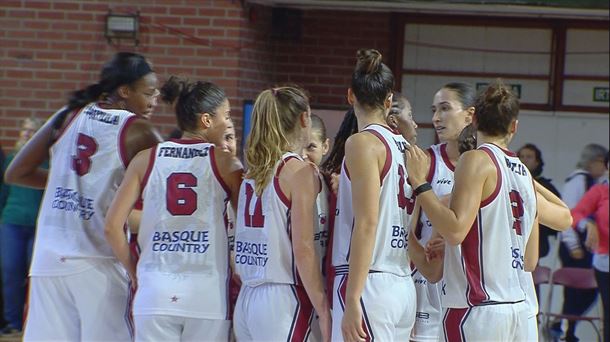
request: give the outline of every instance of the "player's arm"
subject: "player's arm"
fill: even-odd
[[[330,341],[330,307],[324,289],[324,282],[320,267],[320,259],[315,250],[314,237],[314,211],[315,201],[320,188],[318,177],[312,166],[307,163],[299,162],[299,166],[290,177],[289,186],[292,205],[291,209],[292,225],[292,247],[297,268],[306,291],[320,319],[320,327],[325,341]],[[298,162],[291,161],[293,165]]]
[[[538,218],[536,218],[532,226],[530,235],[527,242],[526,247],[524,259],[524,269],[528,272],[532,272],[536,267],[538,263],[539,257],[539,229]]]
[[[7,184],[11,184],[40,189],[44,189],[47,183],[48,169],[40,167],[45,161],[49,159],[49,148],[55,138],[57,132],[56,128],[65,126],[69,120],[65,120],[65,108],[62,108],[51,117],[32,137],[20,150],[6,169],[4,177]],[[60,167],[70,167],[68,165]],[[74,113],[69,115],[76,115]]]
[[[538,219],[541,224],[558,231],[564,231],[572,225],[572,218],[569,207],[557,196],[552,192],[541,185],[537,181],[533,181],[537,195],[537,205]]]
[[[230,193],[230,201],[234,212],[237,212],[237,205],[239,194],[239,190],[243,177],[243,166],[239,160],[228,151],[224,151],[218,148],[214,148],[214,156],[216,165],[218,165],[219,172],[223,182],[228,186]]]
[[[357,341],[367,337],[362,327],[362,316],[360,300],[370,268],[375,241],[378,221],[380,190],[380,175],[386,156],[385,148],[376,137],[368,133],[358,133],[350,137],[345,143],[345,162],[350,175],[352,190],[352,204],[354,216],[354,227],[350,246],[349,271],[346,292],[346,305],[342,325],[343,339],[350,341]]]
[[[461,243],[468,233],[476,217],[481,200],[489,196],[493,192],[497,179],[495,166],[485,152],[476,150],[466,152],[462,155],[455,171],[455,186],[453,190],[449,208],[443,205],[433,191],[427,191],[418,195],[417,199],[435,229],[445,238],[446,242],[452,245],[457,245]],[[407,163],[409,178],[414,190],[425,183],[426,170],[423,161],[426,157],[423,151],[417,146],[411,146],[407,152]]]
[[[125,176],[106,214],[105,228],[104,232],[107,240],[117,258],[123,265],[126,269],[131,279],[135,284],[136,264],[130,251],[129,246],[124,230],[124,226],[133,207],[140,195],[141,191],[141,183],[149,163],[150,155],[152,150],[144,150],[137,155],[132,161],[127,169]]]
[[[150,148],[163,141],[163,139],[158,130],[154,128],[148,120],[141,118],[135,118],[125,129],[125,137],[123,141],[121,141],[122,147],[126,152],[125,158],[128,164],[140,151]]]
[[[417,216],[418,218],[421,208],[416,200],[415,208],[413,212],[413,219],[411,220],[410,229],[408,236],[408,251],[410,259],[415,265],[418,271],[431,283],[436,283],[442,279],[443,271],[443,258],[441,257],[427,259],[425,248],[420,244],[415,235],[415,230],[418,223]]]

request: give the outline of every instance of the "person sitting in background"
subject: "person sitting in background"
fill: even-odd
[[[37,217],[43,191],[14,185],[3,184],[0,193],[0,252],[2,263],[2,292],[4,299],[4,314],[7,324],[2,333],[14,333],[22,330],[22,325],[26,291],[26,279],[31,257]],[[16,143],[14,151],[8,154],[2,170],[4,171],[16,154],[42,125],[42,120],[27,117],[23,122],[19,138]],[[49,168],[46,162],[44,167]]]
[[[527,143],[518,150],[518,155],[523,164],[525,164],[531,173],[532,177],[539,183],[558,197],[561,197],[559,192],[551,182],[551,179],[543,177],[542,174],[544,163],[540,149],[535,144]],[[549,251],[549,245],[548,236],[557,236],[557,231],[550,228],[544,225],[540,225],[539,257],[541,258],[547,255]]]

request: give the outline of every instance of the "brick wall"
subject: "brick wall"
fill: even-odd
[[[161,81],[174,74],[212,81],[223,87],[230,98],[237,127],[241,130],[241,107],[244,99],[253,99],[259,91],[272,84],[292,82],[302,85],[312,93],[312,107],[345,108],[345,95],[354,63],[355,51],[360,47],[376,47],[385,54],[391,51],[389,14],[322,11],[303,11],[302,35],[299,41],[288,41],[271,38],[271,9],[267,7],[245,6],[239,0],[158,0],[143,2],[135,0],[87,1],[61,0],[2,0],[0,4],[0,121],[0,143],[5,150],[10,150],[18,134],[22,118],[32,116],[45,118],[63,105],[70,92],[96,81],[101,65],[117,51],[134,51],[144,54],[152,61]],[[109,10],[119,14],[139,11],[141,15],[139,45],[126,41],[109,44],[104,37],[105,18]],[[172,112],[166,105],[160,105],[153,119],[163,133],[168,133],[175,125]]]

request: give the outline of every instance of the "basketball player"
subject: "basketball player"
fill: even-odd
[[[309,102],[303,91],[294,87],[279,87],[263,91],[256,99],[252,115],[252,129],[247,142],[246,160],[249,168],[240,190],[236,229],[235,256],[236,269],[242,281],[242,286],[235,309],[234,322],[235,333],[238,341],[307,340],[314,308],[318,316],[322,338],[326,342],[330,340],[330,312],[324,289],[319,257],[315,253],[313,211],[316,197],[320,190],[319,178],[312,166],[299,156],[308,142],[311,124]]]
[[[536,196],[531,176],[515,154],[505,149],[517,130],[519,105],[517,98],[501,83],[496,82],[488,87],[477,99],[475,107],[479,146],[477,150],[469,151],[463,154],[455,172],[455,183],[448,208],[441,203],[426,180],[425,153],[415,145],[407,151],[407,164],[410,171],[409,177],[418,201],[434,227],[444,238],[450,247],[445,250],[442,296],[442,303],[444,311],[443,332],[445,340],[452,341],[494,339],[500,341],[522,340],[527,337],[527,306],[525,302],[525,293],[521,284],[521,272],[534,270],[537,262],[538,231],[536,213]]]
[[[137,155],[127,170],[126,175],[108,212],[106,223],[106,236],[115,254],[127,270],[133,283],[137,284],[133,308],[136,341],[181,340],[193,341],[208,340],[228,340],[230,326],[228,300],[228,284],[230,275],[228,243],[225,221],[226,200],[230,199],[235,208],[242,171],[241,163],[230,153],[207,141],[222,141],[227,127],[231,122],[229,102],[223,90],[209,82],[188,82],[171,77],[161,89],[163,100],[174,105],[178,124],[183,132],[181,139],[164,142]],[[123,232],[123,227],[132,208],[142,193],[143,202],[142,218],[138,238],[141,253],[136,267]]]
[[[325,284],[328,284],[327,261],[327,255],[329,236],[329,232],[331,213],[331,198],[331,193],[326,180],[322,173],[319,173],[320,192],[317,194],[314,211],[314,242],[317,256],[320,257],[320,265],[324,279]],[[324,156],[328,153],[330,141],[326,133],[326,128],[322,119],[315,114],[311,114],[311,129],[309,141],[303,152],[303,159],[312,163],[319,167]],[[321,341],[321,336],[318,322],[315,316],[311,326],[312,330],[309,341]],[[326,287],[328,295],[328,287]]]
[[[358,60],[348,92],[348,100],[354,108],[360,132],[350,136],[345,145],[345,157],[340,176],[337,206],[338,210],[333,241],[333,265],[336,271],[333,305],[333,339],[350,341],[377,340],[384,341],[407,340],[414,321],[415,311],[415,291],[410,274],[407,251],[405,229],[407,225],[405,217],[410,205],[405,192],[411,189],[406,183],[406,170],[402,154],[408,145],[407,141],[388,127],[385,120],[392,103],[393,76],[389,68],[381,62],[382,55],[377,50],[360,50],[357,54]]]
[[[422,274],[427,282],[435,283],[442,279],[445,244],[444,239],[434,230],[424,250],[415,237],[415,233],[418,228],[415,219],[410,226],[409,243],[409,254],[411,259],[417,267],[418,272]],[[555,230],[562,230],[572,222],[569,208],[552,192],[535,182],[535,186],[537,197],[538,218],[540,223],[546,225]],[[522,272],[520,277],[526,293],[526,302],[528,306],[527,341],[538,341],[538,331],[537,322],[538,304],[531,272]],[[460,154],[476,148],[476,128],[470,123],[458,136]],[[449,202],[449,195],[440,198],[447,207]],[[416,200],[414,215],[419,215],[420,207]]]
[[[386,118],[387,125],[399,133],[411,144],[415,144],[417,139],[417,125],[412,116],[412,108],[410,102],[403,95],[396,91],[393,91],[392,106]]]
[[[162,140],[146,119],[152,114],[158,100],[157,77],[144,57],[133,53],[122,52],[117,54],[103,68],[98,82],[74,93],[67,106],[58,111],[16,156],[6,174],[7,181],[37,188],[47,187],[41,206],[30,274],[29,310],[24,335],[25,341],[60,340],[99,340],[130,341],[127,311],[127,278],[104,238],[104,216],[131,159],[141,150],[149,147]],[[50,156],[51,169],[48,173],[38,166]]]
[[[455,165],[460,155],[458,138],[463,129],[472,122],[476,92],[472,86],[464,83],[448,83],[440,88],[434,95],[431,107],[433,116],[432,121],[437,135],[441,143],[430,146],[426,151],[427,156],[426,161],[428,168],[426,179],[432,187],[433,192],[440,197],[444,196],[450,193],[453,187]],[[441,261],[436,263],[433,272],[424,275],[416,268],[413,273],[413,277],[417,293],[417,310],[415,324],[411,334],[411,341],[437,341],[440,331],[442,310],[440,300],[440,284],[436,283],[442,274]],[[418,223],[413,236],[409,236],[410,241],[414,237],[414,248],[408,251],[413,261],[418,261],[416,253],[420,244],[425,246],[431,238],[433,230],[431,223],[424,212],[419,211],[417,217]]]

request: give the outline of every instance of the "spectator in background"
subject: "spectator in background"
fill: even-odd
[[[0,195],[0,250],[2,270],[2,279],[4,303],[4,316],[8,325],[4,328],[3,333],[12,333],[22,330],[23,312],[26,290],[26,279],[31,257],[37,217],[43,191],[14,185],[2,184]],[[13,152],[9,153],[4,164],[3,172],[16,154],[22,147],[42,125],[42,120],[27,117],[24,122]],[[48,163],[43,166],[48,169]]]
[[[609,282],[609,190],[608,183],[606,182],[601,184],[597,184],[591,187],[585,194],[579,202],[572,210],[574,227],[579,227],[578,223],[584,220],[587,234],[585,244],[586,248],[594,253],[592,263],[596,277],[600,294],[602,299],[603,313],[604,320],[603,325],[604,336],[603,341],[610,341],[610,321],[609,292],[608,293]],[[608,168],[608,154],[606,154],[605,163]],[[586,218],[590,216],[594,218],[595,223]]]
[[[572,210],[581,199],[587,190],[597,183],[607,181],[605,158],[608,152],[606,148],[597,144],[588,144],[583,149],[577,167],[567,178],[562,194],[562,199]],[[578,225],[577,230],[570,229],[560,233],[562,241],[559,254],[563,267],[592,268],[592,255],[584,246],[585,235],[586,223],[594,223],[590,220],[583,220],[574,223]],[[562,313],[566,314],[581,315],[587,311],[596,298],[598,290],[578,290],[565,288],[564,293],[564,300]],[[575,322],[570,321],[565,336],[566,341],[578,341],[575,335]],[[556,322],[553,328],[560,335],[560,322]]]
[[[518,150],[518,156],[522,163],[526,165],[534,179],[544,187],[560,198],[560,192],[554,187],[549,178],[542,177],[544,163],[540,149],[535,144],[527,143]],[[539,257],[541,258],[547,255],[549,251],[549,244],[548,237],[552,235],[556,236],[558,232],[544,225],[540,225]]]

